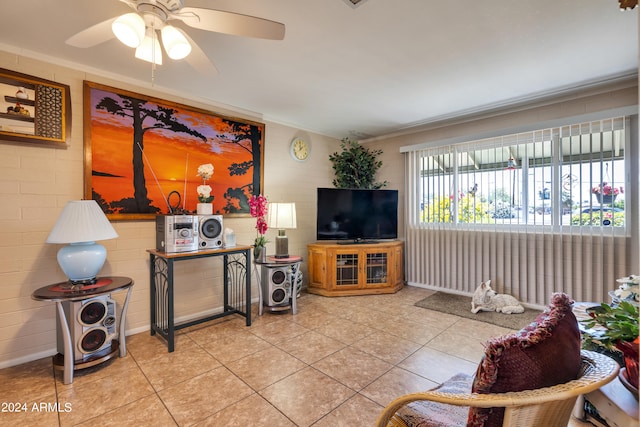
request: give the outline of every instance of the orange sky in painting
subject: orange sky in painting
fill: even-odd
[[[223,194],[230,187],[234,188],[251,182],[252,167],[244,176],[230,176],[228,167],[235,162],[250,160],[246,151],[236,144],[216,142],[226,130],[219,118],[185,110],[174,116],[189,127],[194,128],[207,137],[207,142],[185,133],[176,133],[159,130],[145,131],[144,142],[144,158],[146,186],[149,198],[153,201],[153,205],[161,208],[163,213],[167,212],[164,196],[175,190],[179,192],[183,199],[179,206],[194,212],[198,203],[196,190],[197,186],[202,184],[202,179],[196,175],[199,164],[213,163],[215,169],[213,177],[206,183],[212,187],[214,211],[220,211],[226,204]],[[115,177],[92,176],[92,189],[108,202],[133,197],[133,168],[132,164],[133,132],[130,118],[115,117],[108,113],[94,111],[91,124],[92,171],[114,175]],[[92,106],[96,104],[95,100],[106,95],[116,97],[111,93],[93,93],[97,89],[92,89]],[[175,204],[178,198],[172,198],[170,203]],[[152,121],[144,122],[146,128]],[[186,177],[186,201],[184,200],[185,190]]]

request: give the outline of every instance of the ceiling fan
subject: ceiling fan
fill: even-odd
[[[171,59],[184,59],[197,70],[206,74],[217,73],[216,68],[201,48],[181,29],[169,24],[170,21],[181,21],[188,26],[197,29],[241,36],[277,40],[283,40],[285,31],[284,24],[252,16],[218,10],[184,6],[184,0],[120,0],[136,11],[103,21],[84,30],[67,39],[66,43],[74,47],[89,48],[116,37],[127,46],[136,48],[136,57],[158,65],[162,64],[162,54],[157,32],[161,33],[161,39],[165,51]]]

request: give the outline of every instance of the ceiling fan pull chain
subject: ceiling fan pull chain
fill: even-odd
[[[156,46],[157,36],[154,25],[154,24],[153,20],[150,24],[153,36],[152,37],[152,59],[151,63],[152,65],[151,80],[151,84],[153,88],[155,82],[156,60]]]

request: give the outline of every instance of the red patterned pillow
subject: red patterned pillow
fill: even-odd
[[[547,310],[538,316],[533,323],[514,334],[490,340],[487,344],[484,356],[477,370],[471,392],[484,393],[496,393],[529,390],[560,384],[577,378],[580,369],[581,359],[580,355],[581,341],[577,321],[571,309],[573,302],[565,293],[555,293]],[[504,408],[471,408],[469,412],[468,426],[477,426],[490,427],[502,425]]]

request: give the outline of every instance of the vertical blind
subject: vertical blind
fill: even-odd
[[[470,294],[480,282],[490,279],[499,292],[510,293],[530,305],[545,306],[553,292],[563,291],[576,300],[591,301],[609,301],[608,291],[614,289],[617,278],[630,274],[629,233],[625,219],[630,201],[629,194],[625,193],[627,161],[625,157],[629,142],[627,133],[628,119],[622,117],[474,141],[460,144],[412,150],[405,152],[407,277],[409,283],[464,294]]]

